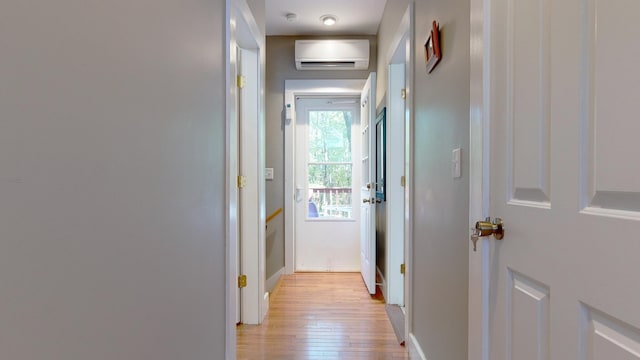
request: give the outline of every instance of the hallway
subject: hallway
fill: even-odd
[[[240,325],[237,329],[237,356],[238,360],[251,359],[294,359],[298,360],[319,359],[407,359],[408,355],[404,347],[399,345],[385,311],[384,300],[369,296],[359,273],[297,273],[292,275],[284,275],[279,285],[272,294],[270,308],[263,324],[259,326]]]

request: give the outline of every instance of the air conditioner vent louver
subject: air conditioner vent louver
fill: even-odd
[[[360,39],[356,40],[295,40],[295,56],[296,68],[299,70],[364,70],[368,69],[369,63],[369,41],[365,39]]]
[[[312,61],[303,61],[300,66],[303,68],[308,67],[319,67],[319,66],[331,68],[329,67],[348,67],[352,69],[354,69],[356,64],[354,61],[328,61],[324,62]]]

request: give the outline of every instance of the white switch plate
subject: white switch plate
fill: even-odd
[[[274,169],[272,168],[265,168],[265,179],[268,180],[273,180],[274,178]]]
[[[461,176],[461,148],[457,148],[453,150],[452,157],[452,168],[453,178],[460,178]]]
[[[285,107],[285,119],[287,120],[291,120],[292,118],[292,108],[291,104],[286,104]]]

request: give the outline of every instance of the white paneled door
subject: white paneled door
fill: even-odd
[[[486,0],[491,13],[485,25],[485,61],[490,60],[485,106],[490,124],[490,156],[485,179],[490,179],[490,216],[503,218],[506,231],[502,241],[484,237],[477,248],[487,255],[489,359],[531,360],[536,359],[625,360],[640,359],[640,183],[640,124],[637,107],[640,102],[640,71],[636,62],[640,57],[640,20],[640,0]]]
[[[375,118],[376,110],[375,103],[376,73],[371,73],[368,78],[361,95],[361,141],[362,151],[361,155],[362,159],[361,164],[362,175],[361,200],[361,234],[360,239],[361,243],[360,252],[362,277],[370,294],[375,294],[376,290],[376,269],[375,206],[375,170],[375,146],[376,142],[375,123]]]

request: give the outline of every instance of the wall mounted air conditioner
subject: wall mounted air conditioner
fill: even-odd
[[[369,66],[369,41],[366,39],[359,39],[355,40],[295,40],[295,62],[297,70],[366,70]]]

